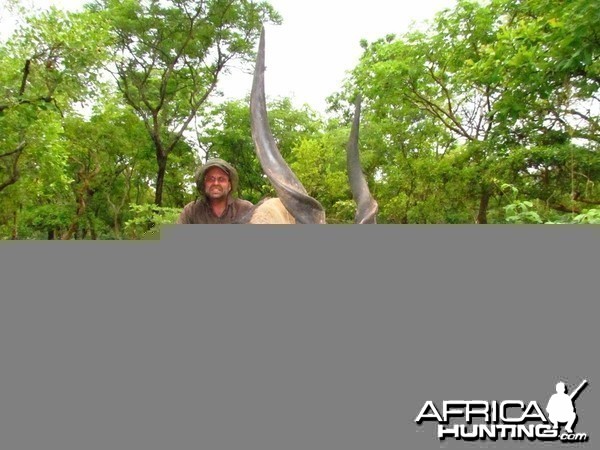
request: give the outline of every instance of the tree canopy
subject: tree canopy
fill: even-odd
[[[598,61],[599,37],[596,31],[600,20],[597,6],[584,1],[515,1],[497,0],[487,3],[460,0],[455,8],[438,14],[432,26],[425,31],[412,31],[398,37],[389,36],[365,45],[363,57],[354,71],[345,93],[346,98],[358,90],[365,94],[370,122],[378,131],[378,149],[382,171],[381,188],[398,192],[392,204],[383,202],[384,214],[391,214],[392,221],[445,223],[466,222],[465,212],[478,224],[506,220],[503,209],[517,200],[529,199],[537,203],[539,221],[557,219],[555,212],[582,213],[586,207],[598,205],[598,107]]]
[[[600,223],[600,61],[600,4],[585,0],[458,0],[453,8],[438,13],[428,25],[363,43],[363,56],[342,85],[329,98],[329,114],[295,106],[290,98],[268,99],[269,119],[279,148],[308,191],[325,206],[330,223],[351,223],[354,209],[345,171],[345,147],[349,132],[351,105],[359,92],[364,99],[360,143],[364,172],[380,207],[379,223]],[[23,11],[23,24],[0,44],[0,216],[0,239],[138,239],[155,224],[173,222],[184,205],[195,198],[193,175],[197,166],[210,157],[221,157],[233,163],[240,171],[240,196],[254,202],[274,194],[254,155],[247,97],[222,103],[216,94],[219,81],[233,63],[252,69],[256,45],[263,23],[280,23],[282,19],[268,2],[244,0],[169,1],[147,0],[96,0],[77,13],[52,8],[39,14]]]

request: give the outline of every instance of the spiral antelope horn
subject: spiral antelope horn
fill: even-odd
[[[349,141],[347,147],[347,169],[352,195],[357,205],[357,209],[355,215],[355,224],[375,224],[378,210],[378,204],[372,196],[370,192],[360,163],[358,147],[359,135],[359,129],[362,97],[358,94],[355,104],[355,111]]]
[[[251,116],[251,128],[257,156],[266,175],[273,185],[279,198],[287,210],[295,219],[297,223],[307,224],[314,223],[325,224],[325,211],[318,201],[310,197],[301,183],[284,160],[276,144],[268,122],[264,85],[265,59],[265,40],[263,27],[261,34],[252,87],[250,104]]]

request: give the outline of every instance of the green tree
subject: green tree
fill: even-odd
[[[381,133],[379,146],[381,183],[394,206],[383,203],[382,212],[394,213],[393,219],[401,221],[456,221],[472,215],[475,223],[486,223],[490,220],[502,220],[503,203],[509,201],[500,186],[508,182],[525,195],[541,196],[554,207],[565,209],[564,195],[591,203],[597,202],[598,193],[594,183],[598,176],[597,140],[598,76],[598,6],[583,1],[555,2],[540,0],[518,1],[498,0],[488,3],[459,0],[455,8],[441,12],[425,31],[413,30],[399,37],[389,36],[364,46],[365,52],[346,89],[345,96],[350,98],[357,89],[366,96],[366,116],[371,116],[369,126]],[[448,208],[449,214],[439,214],[439,206]]]
[[[533,0],[518,2],[496,0],[491,4],[504,19],[492,55],[501,55],[501,59],[494,63],[492,58],[484,63],[487,71],[493,62],[497,75],[502,78],[507,93],[497,102],[496,111],[507,128],[511,128],[514,139],[522,149],[515,152],[522,157],[520,172],[528,183],[519,187],[522,193],[542,200],[549,206],[559,212],[578,212],[600,203],[600,193],[596,182],[600,177],[600,161],[598,155],[600,143],[600,124],[597,112],[600,105],[600,38],[596,30],[600,27],[600,6],[597,2]]]
[[[106,45],[108,35],[106,25],[97,15],[88,12],[73,14],[51,9],[38,16],[28,17],[24,25],[0,46],[0,60],[4,69],[0,73],[0,81],[4,87],[0,97],[0,214],[5,232],[15,239],[19,237],[20,214],[26,212],[29,207],[42,207],[54,196],[62,196],[68,189],[70,177],[67,165],[68,149],[64,137],[63,120],[75,113],[75,107],[95,95],[99,84],[98,74],[107,56]],[[6,231],[8,223],[13,223],[10,232]]]
[[[474,2],[459,1],[456,8],[439,14],[428,32],[412,31],[397,39],[389,37],[365,46],[365,53],[355,72],[356,83],[369,99],[378,119],[390,121],[397,144],[395,160],[401,157],[409,171],[418,169],[423,159],[440,160],[449,149],[449,145],[459,146],[467,154],[472,166],[476,171],[471,188],[479,200],[475,219],[476,223],[487,223],[487,211],[493,187],[491,180],[494,169],[493,160],[500,150],[495,132],[497,125],[493,112],[494,101],[502,94],[503,88],[500,81],[472,71],[473,64],[485,56],[484,48],[495,41],[495,18],[492,11]],[[415,193],[415,185],[403,193],[406,201]],[[431,196],[424,190],[418,203]]]
[[[205,1],[179,0],[164,1],[152,0],[132,0],[125,2],[114,0],[99,0],[94,5],[95,10],[103,12],[110,22],[114,34],[117,55],[113,70],[118,87],[125,100],[143,120],[154,147],[157,165],[155,188],[155,204],[160,206],[163,202],[163,191],[169,156],[181,140],[195,117],[200,113],[208,98],[215,90],[220,76],[234,60],[248,61],[253,55],[253,47],[264,22],[279,21],[279,17],[268,3],[239,0],[209,0]]]
[[[71,237],[82,227],[81,234],[86,235],[88,230],[91,238],[104,237],[121,238],[123,225],[129,218],[130,204],[151,202],[153,195],[148,181],[152,178],[155,166],[151,143],[141,120],[128,108],[112,99],[106,99],[103,103],[96,108],[89,120],[69,120],[65,125],[65,134],[70,146],[68,162],[73,179],[71,186],[72,201],[76,206],[68,232],[62,236],[67,239]]]

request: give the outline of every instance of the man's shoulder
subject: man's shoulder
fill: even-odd
[[[238,223],[241,219],[243,217],[254,207],[254,204],[247,200],[236,198],[234,201],[234,211],[233,222]]]
[[[234,200],[235,204],[239,207],[244,207],[249,208],[255,206],[250,201],[238,198],[235,198]]]
[[[181,213],[177,222],[181,224],[191,223],[195,223],[199,220],[199,216],[203,215],[205,211],[205,204],[198,200],[193,201],[185,205]]]
[[[197,200],[192,201],[185,205],[184,207],[184,211],[188,211],[198,209],[202,209],[206,208],[206,204],[203,202],[197,199]]]

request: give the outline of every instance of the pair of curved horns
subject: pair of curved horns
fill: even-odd
[[[252,87],[250,104],[251,116],[251,128],[257,156],[266,175],[273,185],[281,202],[298,223],[307,224],[325,224],[325,213],[322,205],[308,194],[302,184],[284,160],[277,146],[268,122],[264,84],[265,60],[265,38],[263,29],[261,34]],[[377,204],[369,192],[367,184],[361,169],[358,154],[358,131],[360,119],[360,97],[356,103],[356,112],[353,122],[350,140],[347,149],[348,172],[353,196],[358,205],[355,219],[355,223],[375,223],[375,217],[377,210]]]

